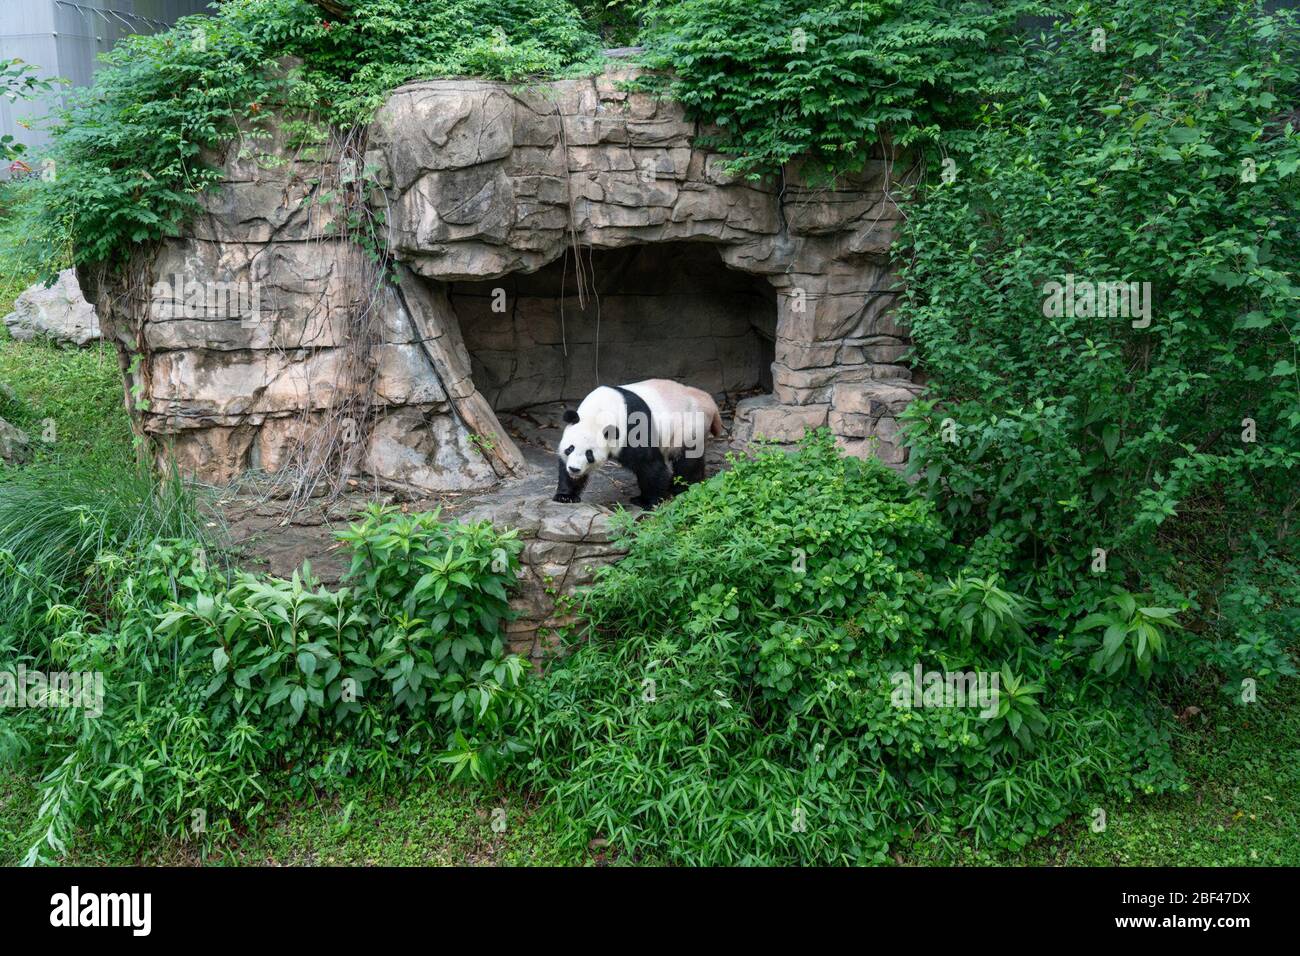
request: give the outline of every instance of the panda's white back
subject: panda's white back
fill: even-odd
[[[708,433],[710,423],[717,414],[717,407],[711,395],[700,389],[665,379],[651,379],[623,386],[643,399],[649,407],[654,428],[653,445],[675,447],[679,445],[683,427],[701,429],[700,434]]]

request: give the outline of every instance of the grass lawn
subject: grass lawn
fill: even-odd
[[[28,433],[37,457],[74,461],[87,459],[133,461],[131,428],[123,406],[121,379],[116,352],[106,343],[84,349],[64,349],[39,342],[16,342],[0,331],[0,383],[7,385],[14,398],[0,395],[0,416]],[[53,422],[52,441],[44,441],[48,422]],[[0,301],[0,314],[7,313],[7,303]]]
[[[583,862],[584,854],[564,851],[546,830],[541,818],[519,797],[475,792],[445,783],[428,783],[383,791],[366,791],[285,807],[266,824],[232,840],[203,859],[192,845],[176,840],[161,841],[141,852],[82,841],[68,862],[77,865],[264,865],[307,866],[567,865]],[[22,849],[18,835],[35,816],[34,790],[30,783],[12,775],[0,775],[0,866],[18,863]]]
[[[0,381],[9,391],[0,390],[0,416],[29,434],[37,457],[70,460],[133,460],[130,423],[123,409],[122,381],[115,349],[107,342],[83,349],[57,347],[43,342],[19,342],[11,340],[6,329],[0,323]],[[10,193],[0,191],[0,318],[11,312],[14,300],[37,278],[23,258],[23,240],[16,220],[6,215]],[[52,441],[45,441],[49,421],[53,421]]]

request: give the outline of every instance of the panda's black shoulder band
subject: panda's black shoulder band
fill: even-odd
[[[641,396],[623,387],[614,386],[615,390],[621,394],[624,399],[628,422],[632,420],[632,416],[639,414],[646,425],[647,429],[651,429],[652,415],[649,406]],[[653,434],[653,431],[648,431],[648,434]]]

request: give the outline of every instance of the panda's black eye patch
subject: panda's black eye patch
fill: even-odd
[[[589,448],[586,452],[586,458],[589,463],[594,463],[594,452]]]
[[[567,456],[573,453],[575,446],[570,445],[563,453],[566,457]]]

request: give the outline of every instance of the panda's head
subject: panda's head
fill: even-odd
[[[573,479],[579,479],[608,459],[617,451],[618,430],[616,425],[606,423],[602,425],[595,415],[580,420],[577,411],[565,410],[563,418],[566,425],[558,447],[559,458],[564,462],[568,475]]]

